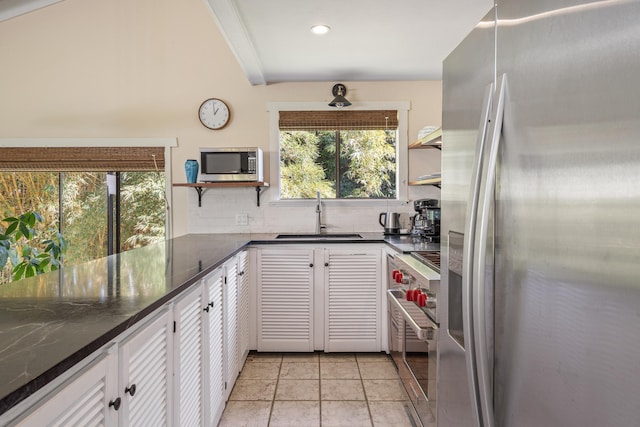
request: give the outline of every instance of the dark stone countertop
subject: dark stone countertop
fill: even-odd
[[[408,236],[385,236],[381,233],[361,233],[362,239],[275,239],[276,234],[192,234],[116,255],[73,266],[66,266],[62,270],[0,286],[0,409],[1,415],[167,302],[249,244],[334,243],[386,243],[398,251],[427,250],[425,245]],[[439,250],[439,245],[429,244],[430,250]]]
[[[440,243],[427,243],[419,237],[407,235],[384,235],[384,241],[390,246],[400,252],[406,253],[418,251],[440,251]]]

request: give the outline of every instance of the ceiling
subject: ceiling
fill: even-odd
[[[253,85],[283,82],[310,81],[401,81],[441,79],[443,60],[493,5],[490,0],[207,0],[219,27],[249,80]],[[61,0],[0,0],[0,21],[52,4]],[[332,30],[327,34],[320,36],[311,33],[310,27],[316,24],[327,24]]]
[[[441,80],[443,60],[491,8],[493,2],[487,0],[224,0],[207,0],[220,28],[252,85],[298,81],[380,81]],[[310,27],[316,24],[327,24],[332,30],[323,36],[311,34]]]
[[[0,0],[0,22],[4,20],[12,18],[52,4],[62,0]]]

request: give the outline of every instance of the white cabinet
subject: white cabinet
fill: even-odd
[[[241,368],[240,364],[238,320],[238,267],[237,258],[234,258],[224,264],[225,271],[224,298],[224,321],[225,319],[224,331],[225,380],[227,384],[226,396],[227,400]]]
[[[76,425],[117,425],[118,413],[114,406],[120,408],[122,399],[117,397],[117,354],[105,352],[80,373],[69,380],[58,389],[52,397],[22,421],[19,425],[29,427]]]
[[[250,285],[248,251],[241,251],[235,258],[224,264],[225,271],[224,300],[224,350],[226,391],[225,396],[227,400],[230,396],[233,386],[243,366],[249,352],[250,336]]]
[[[250,314],[249,312],[250,292],[249,259],[247,251],[242,251],[237,255],[238,261],[238,323],[240,367],[242,367],[249,351],[250,333]]]
[[[380,249],[358,250],[329,249],[325,251],[325,281],[324,352],[354,351],[381,351],[380,339],[381,331],[381,253]]]
[[[257,342],[258,351],[314,351],[313,328],[313,300],[314,282],[313,277],[314,251],[301,249],[258,249],[257,288],[258,324],[257,331],[258,335]]]
[[[232,356],[237,354],[236,333],[228,328],[235,327],[236,298],[235,281],[237,260],[233,260],[204,277],[200,283],[175,303],[174,313],[176,325],[175,342],[175,362],[174,373],[176,384],[176,402],[175,425],[186,426],[216,426],[221,417],[227,397],[237,376],[238,365],[237,358]],[[231,372],[236,369],[235,377]]]
[[[165,309],[162,313],[157,316],[129,338],[119,345],[119,395],[122,399],[122,406],[119,411],[121,426],[156,425],[170,425],[172,412],[171,404],[172,380],[172,331],[171,312]]]
[[[193,285],[159,310],[120,336],[70,371],[43,388],[21,404],[21,408],[0,419],[2,426],[8,419],[11,425],[32,426],[84,425],[157,426],[216,426],[220,419],[227,399],[249,350],[250,312],[249,305],[250,283],[247,252],[241,252]]]
[[[298,248],[262,248],[257,251],[258,266],[257,271],[258,351],[304,351],[323,350],[327,352],[354,351],[381,351],[382,251],[379,247],[368,247],[359,245],[351,247],[341,245],[336,247]]]
[[[175,356],[174,373],[176,385],[176,406],[174,420],[175,425],[186,426],[217,425],[223,410],[248,351],[248,332],[244,332],[248,327],[248,280],[243,279],[244,273],[239,269],[244,259],[241,253],[204,278],[175,303],[174,314],[176,329],[174,338],[175,346]]]
[[[165,308],[159,314],[152,316],[150,320],[129,333],[121,342],[113,343],[101,350],[95,359],[54,390],[43,395],[37,395],[38,400],[45,402],[17,425],[24,426],[109,425],[131,426],[144,425],[170,425],[172,412],[171,402],[172,384],[171,366],[172,318],[170,311]]]
[[[208,306],[204,298],[202,284],[197,284],[175,303],[174,310],[175,333],[174,338],[174,356],[175,403],[174,425],[185,426],[201,426],[204,415],[203,402],[204,395],[203,391],[204,363],[204,341],[205,337],[203,313]]]
[[[208,341],[206,359],[208,360],[207,375],[208,383],[205,388],[207,390],[205,398],[208,402],[205,409],[205,426],[216,426],[221,418],[226,399],[225,388],[225,380],[223,360],[223,349],[224,345],[223,336],[224,323],[223,312],[223,293],[224,271],[221,267],[206,276],[203,280],[207,296],[207,306],[204,310]]]

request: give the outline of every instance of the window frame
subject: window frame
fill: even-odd
[[[178,147],[177,138],[0,138],[0,147],[15,148],[25,148],[23,147],[35,148],[40,147],[44,148],[49,147],[61,148],[76,147],[104,147],[117,149],[119,147],[164,147],[164,153],[165,193],[169,207],[172,207],[172,198],[171,151],[171,147]],[[165,235],[167,240],[173,238],[172,226],[171,209],[166,212],[165,219]]]
[[[396,199],[327,199],[323,200],[333,205],[344,206],[388,205],[394,203],[405,204],[408,199],[408,115],[410,101],[393,101],[383,102],[360,102],[347,108],[351,110],[398,110],[398,124],[396,146]],[[273,102],[266,105],[269,113],[269,147],[271,154],[269,158],[269,174],[270,184],[273,190],[269,192],[269,204],[278,205],[278,204],[291,206],[298,205],[307,205],[311,199],[280,199],[280,180],[279,111],[335,111],[335,107],[329,107],[325,102]]]

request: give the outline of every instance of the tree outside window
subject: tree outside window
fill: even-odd
[[[395,132],[380,130],[371,130],[353,131],[284,131],[280,133],[280,194],[282,199],[315,198],[318,190],[324,198],[375,198],[388,199],[396,197],[396,155]]]
[[[280,199],[298,199],[315,198],[318,191],[325,198],[348,199],[396,199],[397,166],[396,162],[397,128],[397,111],[328,111],[306,112],[287,111],[281,112],[280,129]]]
[[[66,266],[99,258],[108,255],[108,239],[107,226],[109,219],[109,212],[107,208],[107,188],[105,172],[71,172],[63,173],[41,172],[0,172],[0,218],[16,217],[27,211],[38,212],[44,220],[36,226],[43,235],[51,234],[46,230],[60,229],[67,243],[67,250],[63,257]],[[121,245],[115,252],[125,251],[165,240],[165,209],[164,192],[165,182],[164,173],[150,172],[129,172],[121,172],[121,185],[120,196],[121,200],[120,219]],[[0,283],[11,281],[10,264],[0,274]],[[7,225],[0,223],[0,231]]]

